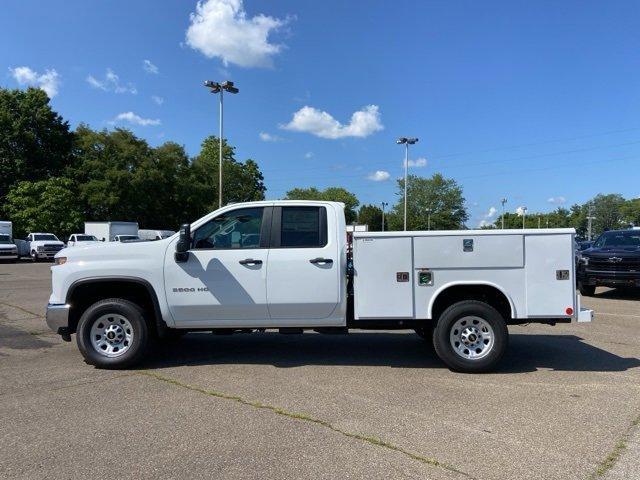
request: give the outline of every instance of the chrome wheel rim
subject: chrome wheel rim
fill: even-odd
[[[96,319],[93,323],[90,331],[91,339],[91,344],[95,351],[104,356],[111,358],[120,356],[127,352],[131,346],[133,340],[134,334],[132,326],[126,317],[119,314],[105,314]]]
[[[495,340],[494,332],[490,324],[480,317],[474,316],[465,316],[456,321],[450,330],[450,342],[453,349],[456,354],[461,357],[468,360],[478,360],[488,355],[493,348]]]

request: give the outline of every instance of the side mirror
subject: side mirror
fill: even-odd
[[[191,247],[191,241],[190,224],[183,224],[180,229],[179,234],[179,239],[176,245],[176,251],[174,255],[176,262],[187,262],[189,255],[189,250]]]

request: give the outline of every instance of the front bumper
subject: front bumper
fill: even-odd
[[[13,260],[18,259],[18,254],[17,250],[13,251],[0,251],[0,260]]]
[[[69,335],[69,319],[70,305],[64,304],[48,304],[46,310],[46,322],[50,329],[59,334],[64,335]]]
[[[640,272],[612,271],[602,271],[590,270],[586,269],[578,272],[577,278],[578,282],[584,285],[595,286],[620,287],[640,287]]]

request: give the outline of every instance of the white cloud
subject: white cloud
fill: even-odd
[[[566,198],[562,196],[558,196],[556,197],[551,197],[547,199],[547,202],[551,204],[560,205],[566,203]]]
[[[282,140],[282,138],[278,136],[270,134],[266,132],[259,132],[259,137],[262,141],[267,142],[277,142]]]
[[[312,107],[306,106],[295,112],[291,121],[285,125],[279,125],[282,129],[309,133],[322,138],[331,139],[335,139],[347,137],[357,137],[364,138],[384,128],[380,121],[379,107],[375,105],[368,105],[362,109],[353,113],[349,124],[343,125],[327,112],[321,111]]]
[[[491,206],[485,214],[483,214],[481,219],[478,225],[479,227],[488,226],[489,226],[493,224],[493,220],[495,217],[497,213],[497,209],[495,207]]]
[[[153,119],[143,118],[131,111],[118,114],[110,123],[113,124],[120,122],[127,122],[131,124],[143,126],[156,126],[161,124],[161,121],[158,119]]]
[[[310,151],[304,154],[304,158],[309,159],[313,157],[314,155],[314,153]]]
[[[423,157],[420,157],[414,160],[409,159],[408,164],[409,167],[414,167],[419,168],[426,167],[427,165],[427,159]]]
[[[9,69],[13,77],[19,85],[26,85],[40,88],[45,91],[50,98],[56,96],[59,90],[60,80],[60,76],[55,69],[47,70],[42,75],[26,66],[21,66],[13,69]]]
[[[133,84],[129,83],[125,85],[121,83],[118,75],[109,68],[108,68],[103,79],[99,79],[91,75],[86,78],[86,81],[93,87],[105,91],[119,93],[124,93],[137,94],[137,89]]]
[[[158,105],[162,105],[164,102],[164,98],[156,95],[152,95],[154,96],[151,96],[152,101]]]
[[[289,22],[289,18],[281,19],[261,14],[252,17],[248,17],[241,0],[204,0],[197,3],[195,13],[190,14],[190,24],[186,32],[186,43],[192,48],[199,51],[209,58],[219,57],[225,66],[233,64],[243,67],[269,67],[273,65],[272,57],[280,52],[284,48],[281,44],[269,43],[269,35]]]
[[[520,206],[516,208],[515,213],[519,216],[523,216],[523,215],[527,210],[527,208],[523,206]]]
[[[143,62],[143,68],[145,72],[152,74],[157,74],[160,72],[159,71],[158,67],[149,60],[145,59]]]
[[[377,171],[367,176],[367,179],[373,181],[379,182],[388,180],[390,177],[390,173],[386,171],[380,170]]]

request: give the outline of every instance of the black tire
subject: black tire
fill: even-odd
[[[443,312],[437,322],[433,337],[435,350],[440,359],[452,370],[465,373],[478,373],[490,371],[498,364],[507,349],[508,343],[508,330],[505,320],[497,310],[484,302],[472,300],[467,300],[453,304]],[[487,347],[480,346],[489,350],[481,357],[473,359],[465,358],[462,353],[457,352],[450,337],[458,321],[467,322],[466,317],[475,317],[480,321],[486,322],[493,332],[493,342]],[[474,327],[475,320],[471,319],[469,326]]]
[[[77,331],[77,345],[86,362],[99,368],[112,369],[120,369],[132,366],[139,362],[147,349],[149,341],[149,328],[144,318],[142,309],[132,301],[116,298],[112,298],[99,301],[90,306],[83,314],[78,324]],[[125,352],[115,357],[110,357],[100,351],[93,345],[91,337],[91,329],[96,321],[108,314],[120,315],[128,321],[133,333],[132,341]]]
[[[586,285],[580,284],[579,287],[580,294],[583,296],[593,296],[595,293],[596,286],[592,285]]]
[[[31,251],[30,256],[30,257],[33,263],[38,262],[38,259],[36,251]]]

